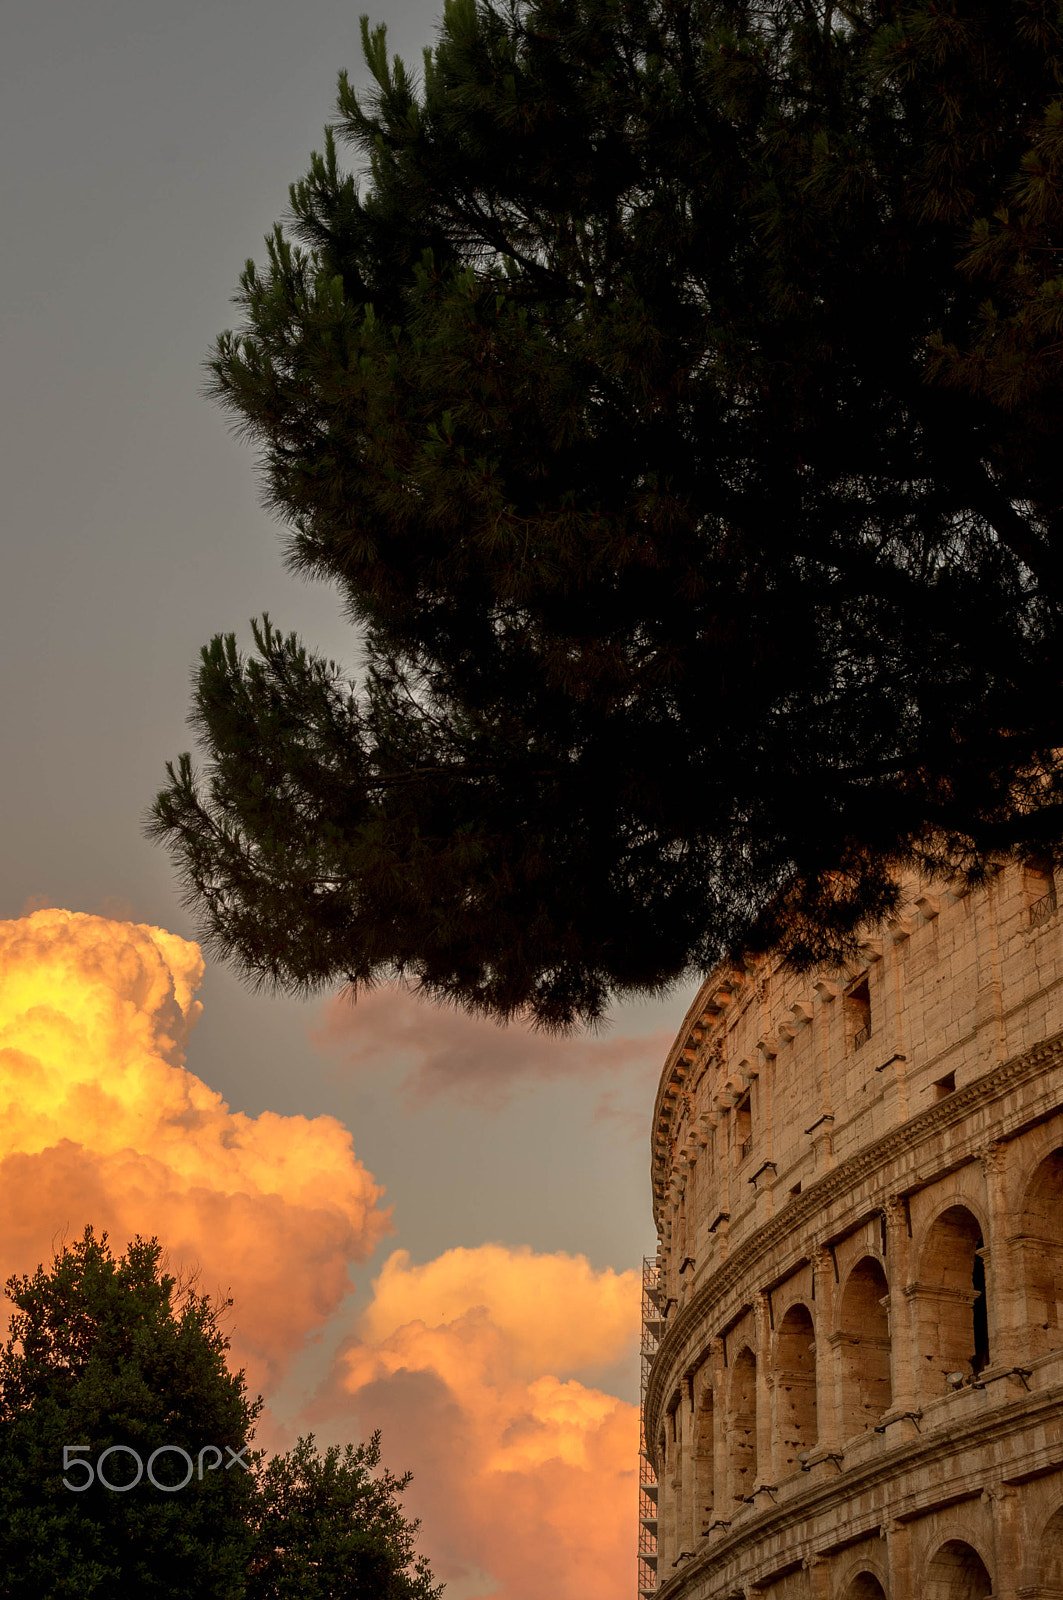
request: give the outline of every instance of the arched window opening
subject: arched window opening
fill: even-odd
[[[938,1551],[930,1562],[924,1587],[925,1600],[991,1600],[992,1584],[988,1570],[976,1550],[963,1540],[949,1540]]]
[[[852,1438],[873,1428],[892,1403],[891,1352],[888,1313],[883,1301],[888,1297],[889,1289],[884,1269],[876,1258],[868,1256],[861,1259],[849,1274],[841,1300],[840,1321],[842,1373],[842,1438]]]
[[[710,1385],[704,1390],[696,1412],[693,1437],[694,1501],[694,1538],[701,1538],[708,1532],[713,1520],[714,1496],[714,1392]]]
[[[1015,1245],[1020,1258],[1025,1301],[1028,1353],[1032,1358],[1063,1346],[1063,1150],[1057,1150],[1041,1163],[1028,1186]]]
[[[963,1206],[952,1206],[937,1219],[926,1237],[918,1279],[918,1297],[920,1332],[920,1399],[932,1399],[947,1393],[956,1373],[967,1379],[978,1374],[989,1362],[988,1316],[984,1261],[979,1253],[984,1246],[978,1220]]]
[[[1050,1517],[1040,1540],[1037,1576],[1039,1585],[1049,1592],[1056,1590],[1063,1594],[1063,1506]]]
[[[778,1433],[781,1451],[780,1477],[801,1470],[800,1454],[814,1448],[817,1440],[815,1349],[815,1331],[810,1311],[802,1304],[796,1304],[787,1311],[776,1336],[775,1385]]]
[[[846,1590],[844,1600],[887,1600],[886,1593],[879,1579],[873,1574],[869,1572],[864,1572],[857,1575]]]
[[[757,1466],[756,1362],[752,1351],[746,1346],[734,1362],[730,1387],[729,1447],[730,1491],[733,1501],[742,1502],[751,1495],[756,1482]]]

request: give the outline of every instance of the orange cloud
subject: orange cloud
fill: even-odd
[[[391,1227],[380,1188],[355,1156],[349,1132],[334,1118],[237,1113],[184,1065],[204,965],[197,947],[162,930],[62,911],[40,910],[0,927],[0,1210],[4,1223],[0,1277],[49,1259],[57,1234],[76,1238],[89,1220],[120,1248],[136,1233],[159,1235],[174,1269],[199,1263],[203,1290],[231,1287],[236,1298],[233,1354],[253,1388],[283,1396],[316,1332],[336,1333],[350,1288],[349,1263],[366,1259]],[[405,1504],[423,1519],[422,1545],[451,1600],[612,1600],[633,1582],[636,1502],[637,1409],[600,1387],[637,1348],[639,1284],[634,1272],[595,1271],[584,1258],[488,1243],[415,1264],[406,1250],[392,1253],[326,1384],[298,1423],[346,1441],[382,1427],[388,1463],[416,1473]],[[380,1058],[396,1036],[415,1058],[415,1087],[466,1092],[497,1071],[502,1082],[623,1065],[636,1067],[658,1047],[650,1040],[562,1043],[464,1018],[382,990],[357,1008],[362,1050]],[[277,1419],[266,1414],[258,1437],[266,1444],[287,1444]]]
[[[16,921],[0,922],[0,1212],[4,1217],[3,1276],[49,1258],[56,1235],[78,1236],[87,1222],[108,1230],[119,1249],[136,1233],[159,1235],[174,1265],[198,1263],[206,1291],[232,1286],[237,1298],[234,1351],[254,1386],[275,1381],[315,1325],[323,1323],[350,1290],[348,1263],[367,1258],[391,1226],[379,1203],[383,1192],[355,1155],[350,1134],[336,1118],[233,1113],[220,1096],[184,1067],[184,1048],[202,1007],[194,997],[204,970],[198,946],[158,929],[57,910],[42,910]]]
[[[585,1381],[634,1349],[638,1331],[638,1283],[636,1273],[595,1272],[583,1258],[491,1245],[453,1250],[420,1267],[403,1250],[393,1254],[374,1283],[374,1295],[354,1339],[340,1354],[331,1383],[318,1398],[306,1420],[339,1431],[382,1427],[388,1461],[415,1472],[407,1503],[423,1521],[423,1542],[451,1600],[611,1600],[634,1582],[638,1409]]]
[[[402,985],[391,985],[365,992],[354,1002],[344,993],[326,1003],[321,1023],[310,1038],[321,1049],[339,1052],[358,1069],[378,1068],[401,1057],[410,1067],[402,1091],[411,1104],[442,1094],[496,1109],[507,1103],[514,1088],[522,1081],[645,1070],[650,1095],[675,1030],[662,1030],[643,1036],[557,1038],[518,1024],[506,1026],[421,999]]]

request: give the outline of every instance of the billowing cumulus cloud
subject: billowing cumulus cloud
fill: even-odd
[[[515,1023],[505,1027],[452,1008],[426,1002],[400,984],[367,991],[354,1004],[346,993],[327,1002],[320,1025],[311,1036],[318,1047],[341,1054],[355,1069],[375,1068],[402,1058],[408,1070],[402,1089],[410,1104],[441,1094],[495,1108],[503,1106],[520,1082],[644,1070],[650,1096],[673,1033],[665,1029],[649,1035],[557,1038]]]
[[[348,1314],[349,1264],[366,1259],[391,1228],[380,1189],[356,1157],[348,1131],[335,1118],[238,1114],[184,1065],[204,965],[196,946],[156,928],[60,911],[41,910],[0,927],[0,1275],[31,1270],[90,1221],[120,1248],[136,1233],[159,1235],[173,1268],[200,1267],[200,1287],[211,1293],[231,1287],[236,1300],[232,1355],[268,1400],[290,1388],[317,1331],[333,1338]],[[382,1427],[387,1463],[416,1473],[405,1504],[423,1519],[422,1546],[453,1600],[611,1600],[633,1583],[638,1411],[602,1388],[636,1349],[639,1287],[634,1272],[595,1271],[584,1258],[485,1243],[415,1265],[407,1251],[392,1252],[318,1396],[296,1424],[343,1442]],[[397,1028],[426,1087],[468,1086],[498,1068],[528,1077],[572,1070],[572,1046],[462,1018],[406,997]],[[382,991],[358,1007],[371,1051],[383,1056],[395,995]],[[635,1060],[653,1041],[616,1040],[590,1045],[585,1066]],[[267,1411],[258,1436],[267,1445],[287,1444],[289,1430]]]
[[[594,1272],[584,1258],[490,1245],[452,1250],[422,1266],[412,1265],[406,1252],[394,1252],[374,1285],[374,1294],[353,1341],[340,1354],[331,1383],[312,1407],[307,1420],[336,1432],[383,1427],[388,1461],[415,1474],[407,1499],[423,1521],[424,1544],[454,1600],[614,1600],[634,1582],[638,1408],[594,1387],[591,1380],[633,1349],[638,1327],[638,1285],[635,1273]]]
[[[201,1008],[194,997],[204,970],[198,947],[162,930],[57,910],[42,910],[16,921],[0,922],[0,1214],[4,1215],[3,1275],[49,1260],[57,1236],[79,1236],[86,1222],[108,1231],[119,1249],[136,1233],[159,1235],[174,1265],[199,1266],[207,1293],[232,1286],[237,1298],[234,1350],[254,1386],[275,1380],[311,1330],[333,1312],[350,1289],[348,1263],[367,1258],[390,1227],[380,1188],[355,1156],[349,1132],[335,1118],[233,1113],[219,1095],[184,1067],[184,1048]]]

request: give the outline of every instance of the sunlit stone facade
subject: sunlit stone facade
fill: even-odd
[[[1049,868],[1006,866],[984,888],[962,896],[941,885],[911,886],[903,913],[864,944],[858,969],[800,978],[761,958],[715,973],[703,987],[664,1066],[653,1121],[653,1175],[659,1237],[659,1346],[648,1377],[644,1417],[648,1452],[658,1471],[657,1592],[663,1600],[1035,1600],[1063,1600],[1063,927]]]

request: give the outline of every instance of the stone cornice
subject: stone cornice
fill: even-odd
[[[910,1170],[918,1153],[937,1136],[963,1123],[969,1112],[993,1102],[1063,1058],[1063,1033],[1059,1033],[1019,1056],[998,1065],[949,1096],[909,1118],[807,1187],[773,1218],[742,1241],[678,1313],[664,1333],[649,1376],[645,1400],[646,1441],[656,1441],[666,1377],[700,1323],[708,1323],[711,1308],[734,1290],[762,1259],[792,1236],[796,1258],[800,1246],[807,1250],[808,1232],[820,1235],[825,1209],[902,1156]],[[922,1172],[912,1182],[891,1173],[891,1193],[899,1189],[914,1193],[933,1179]],[[970,1149],[962,1159],[974,1159],[987,1138],[983,1127],[971,1129]],[[855,1219],[851,1214],[846,1220],[844,1231],[849,1232]],[[706,1339],[717,1329],[705,1326]]]
[[[746,991],[736,1002],[740,1007],[747,998],[755,983],[749,963],[754,962],[761,971],[766,970],[767,958],[749,957],[744,972],[740,962],[723,960],[706,977],[689,1007],[664,1063],[658,1084],[651,1126],[651,1171],[656,1179],[663,1165],[656,1144],[659,1124],[668,1100],[675,1097],[680,1085],[689,1082],[693,1055],[703,1062],[711,1050],[711,1041],[725,1033],[728,1017],[725,1011],[707,1028],[702,1020],[711,1007],[712,996],[723,987],[736,995]]]
[[[875,1458],[843,1471],[759,1512],[707,1549],[695,1553],[679,1574],[684,1592],[699,1575],[711,1579],[742,1554],[744,1547],[759,1544],[786,1530],[795,1560],[814,1556],[821,1541],[814,1532],[800,1541],[795,1531],[842,1505],[852,1506],[859,1495],[867,1498],[871,1490],[905,1478],[925,1465],[945,1463],[967,1449],[990,1446],[1058,1415],[1063,1398],[1063,1385],[1055,1385],[989,1409],[980,1416],[954,1420],[925,1435],[882,1450]],[[847,1523],[845,1532],[850,1540],[873,1534],[886,1514],[898,1521],[909,1521],[927,1513],[944,1500],[964,1499],[981,1493],[984,1487],[984,1469],[980,1468],[968,1484],[962,1477],[943,1480],[921,1498],[906,1494],[904,1504],[885,1512],[881,1504],[865,1513],[864,1525]],[[1031,1469],[1039,1472],[1063,1465],[1063,1450],[1057,1450],[1050,1464],[1039,1459]],[[1027,1463],[1017,1460],[1012,1471],[1003,1473],[1003,1482],[1021,1480]],[[747,1557],[744,1563],[745,1575],[755,1583],[757,1579]],[[664,1596],[675,1579],[669,1579],[660,1589]]]

